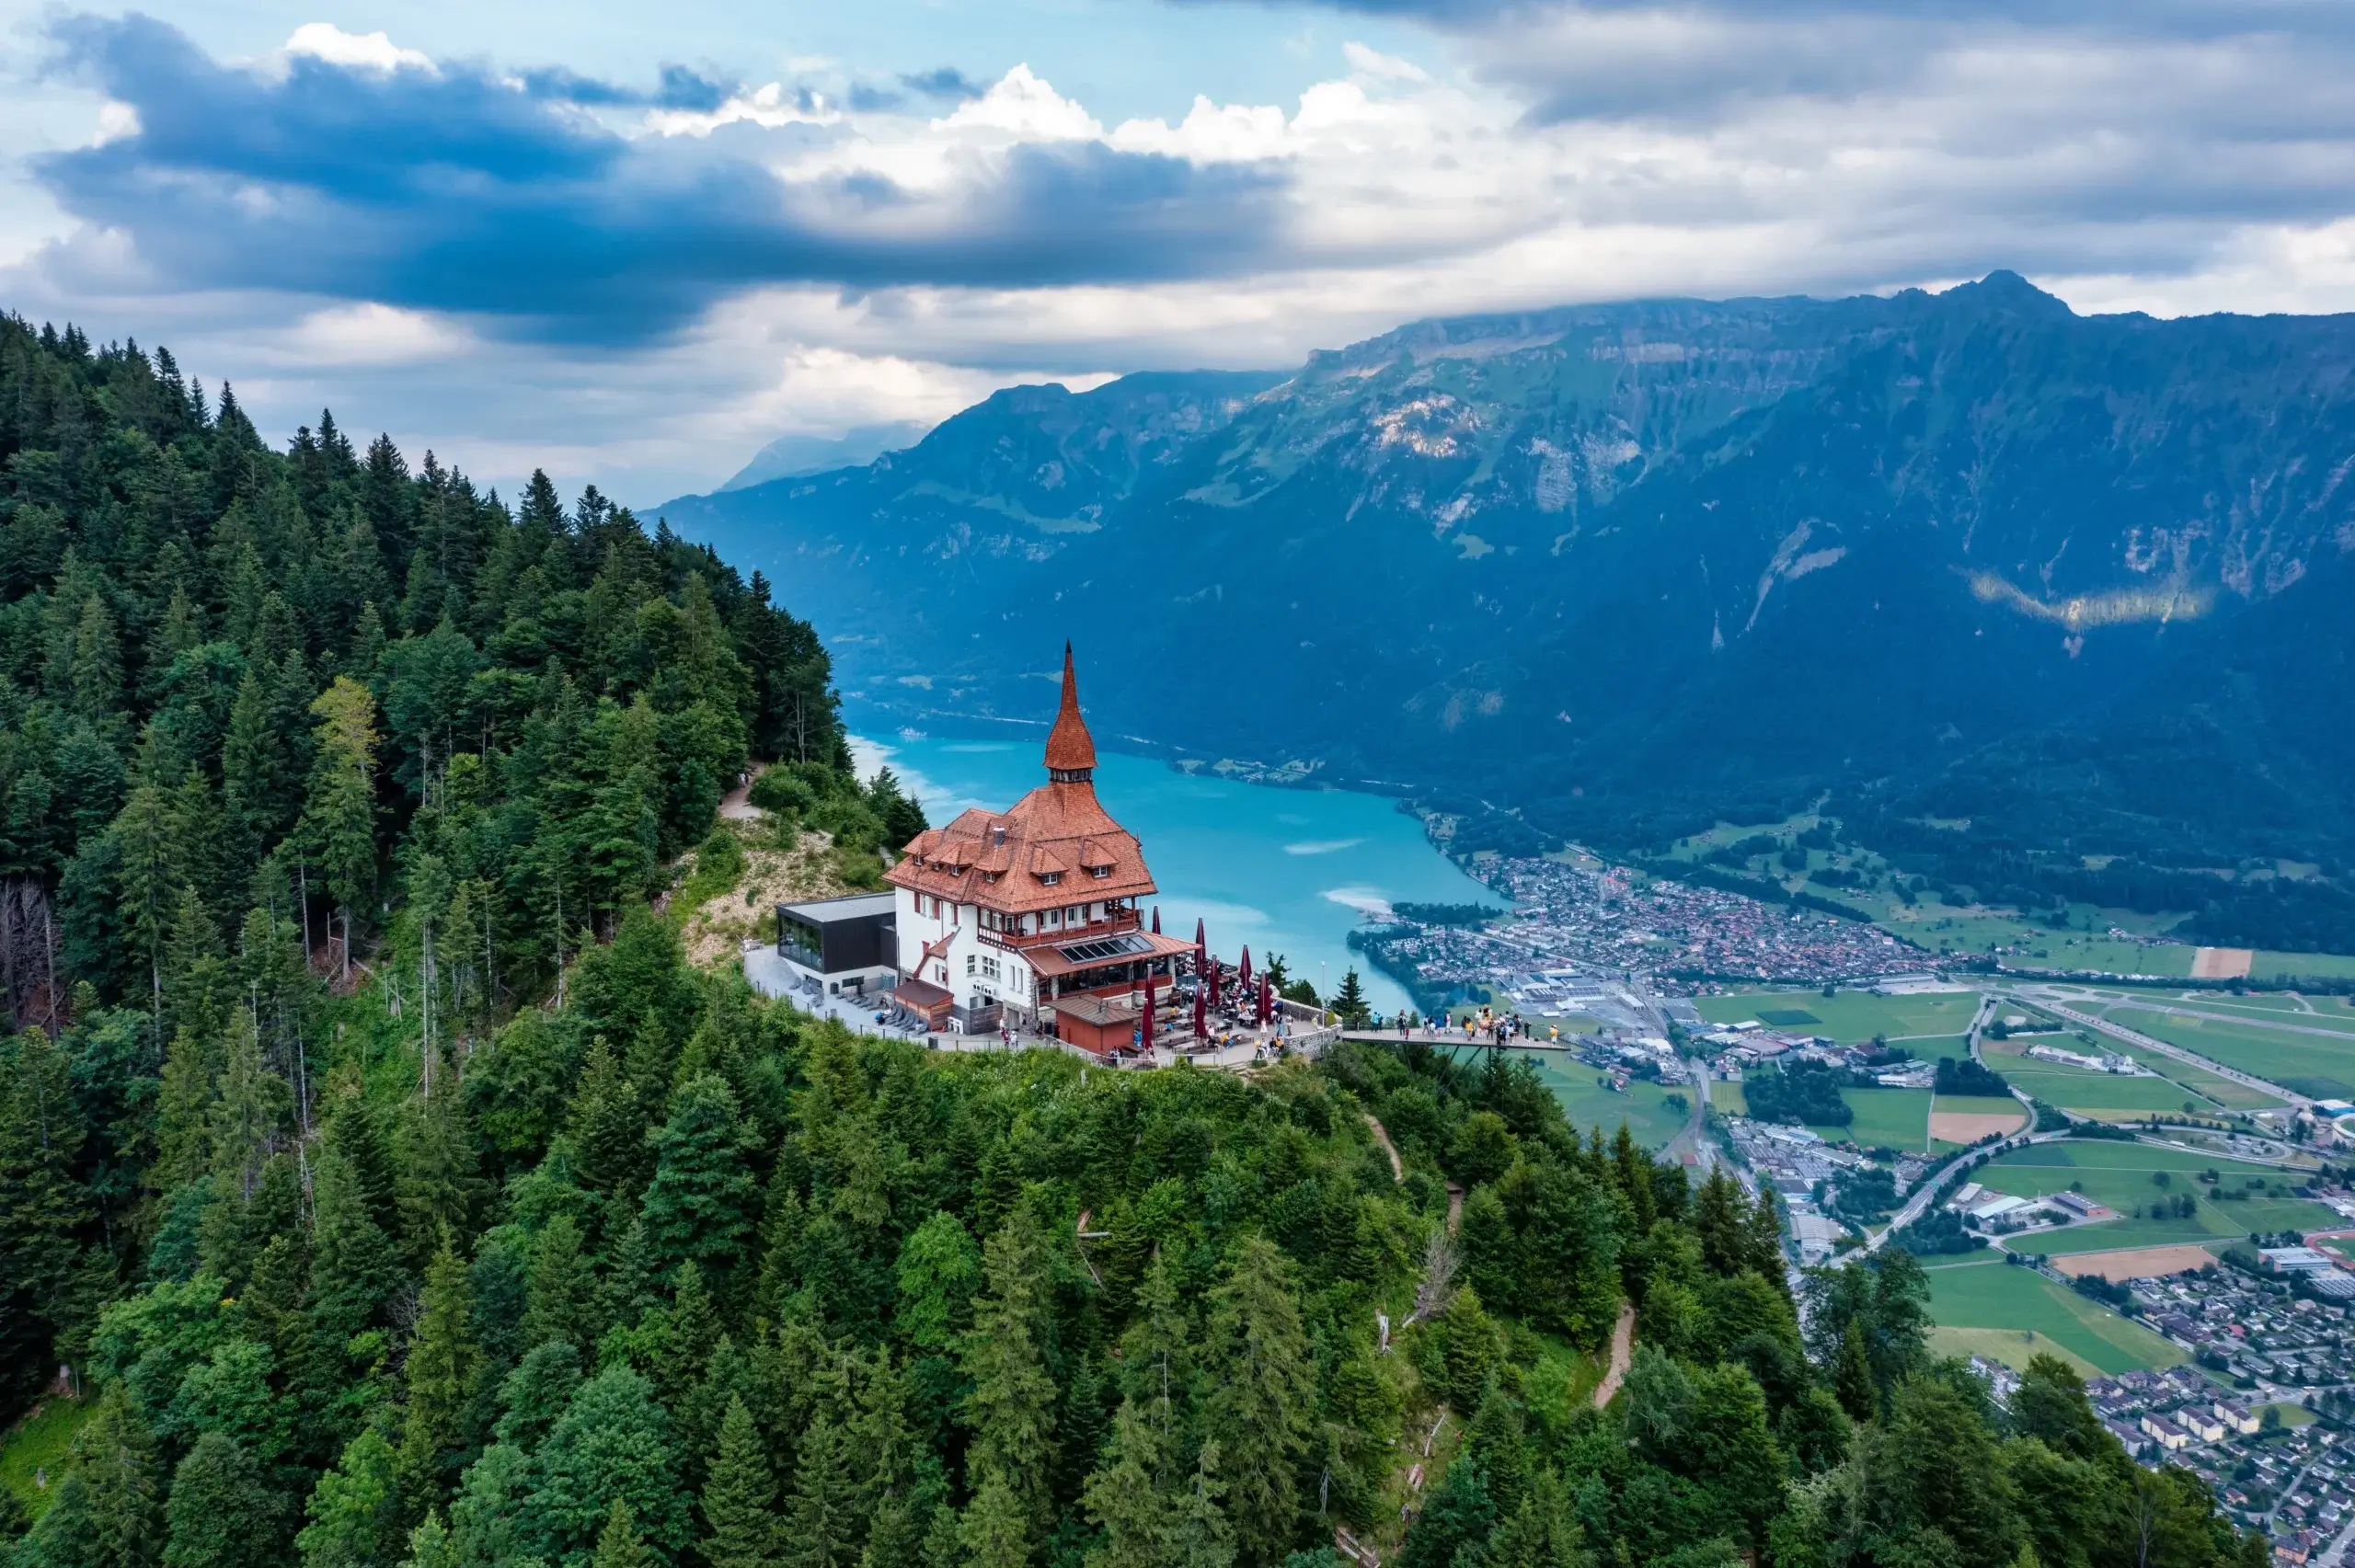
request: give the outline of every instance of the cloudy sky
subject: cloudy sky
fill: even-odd
[[[506,486],[535,464],[640,504],[719,483],[769,439],[943,416],[1011,380],[1091,382],[1136,368],[1279,365],[1420,315],[1641,295],[1850,292],[1947,282],[2010,266],[2089,312],[2355,309],[2355,11],[2333,0],[2093,4],[2086,0],[1726,0],[1693,5],[1446,0],[1238,5],[1213,0],[668,0],[662,5],[204,0],[119,13],[0,0],[0,308],[169,346],[210,385],[227,376],[269,433],[282,437],[321,407]]]

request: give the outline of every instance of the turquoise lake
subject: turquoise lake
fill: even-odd
[[[1105,808],[1140,840],[1156,885],[1164,931],[1189,938],[1200,917],[1214,953],[1232,963],[1247,944],[1256,968],[1270,952],[1282,955],[1291,971],[1327,991],[1353,964],[1373,1006],[1387,1014],[1411,1004],[1403,989],[1361,963],[1346,945],[1347,933],[1366,916],[1399,900],[1494,903],[1495,898],[1430,845],[1418,819],[1386,798],[1343,791],[1281,788],[1179,773],[1157,760],[1100,752],[1095,784]],[[1045,779],[1040,743],[893,737],[852,742],[862,778],[887,763],[937,825],[970,807],[1001,811]]]

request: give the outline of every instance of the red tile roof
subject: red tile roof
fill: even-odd
[[[1045,755],[1046,766],[1052,772],[1088,772],[1096,766],[1096,754],[1091,737],[1081,715],[1076,692],[1074,668],[1071,647],[1067,641],[1058,715],[1048,739]]]
[[[1137,840],[1104,811],[1087,774],[1095,763],[1095,750],[1078,709],[1070,652],[1067,647],[1062,707],[1045,750],[1051,781],[1032,790],[1005,813],[970,809],[941,828],[928,830],[910,841],[886,879],[894,885],[952,902],[971,903],[1011,914],[1156,892]]]

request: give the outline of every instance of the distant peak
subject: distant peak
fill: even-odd
[[[2016,315],[2045,317],[2071,317],[2074,314],[2064,301],[2036,287],[2017,272],[1999,268],[1975,282],[1964,283],[1946,292],[1939,297],[1959,303],[2009,312]]]

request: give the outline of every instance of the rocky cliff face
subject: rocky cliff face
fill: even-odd
[[[673,525],[761,560],[839,646],[848,681],[926,723],[996,703],[994,676],[1036,663],[1064,635],[1080,641],[1106,730],[1217,754],[1319,759],[1330,773],[1513,806],[1573,827],[1732,795],[1934,784],[1990,746],[2150,705],[2153,673],[2249,647],[2234,680],[2262,692],[2295,684],[2296,649],[2256,632],[2300,582],[2355,551],[2355,317],[2082,318],[2013,274],[1942,292],[1832,301],[1653,302],[1419,324],[1312,360],[1288,379],[1136,376],[1083,395],[1033,387],[1002,393],[877,466],[671,506]],[[2278,772],[2314,775],[2293,734]],[[2355,611],[2334,587],[2312,618]]]

